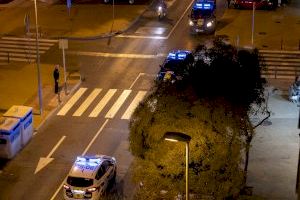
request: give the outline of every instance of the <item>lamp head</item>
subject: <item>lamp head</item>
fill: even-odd
[[[163,138],[166,140],[174,142],[178,142],[179,141],[184,142],[188,142],[192,139],[191,138],[190,136],[180,132],[167,132],[165,133]]]

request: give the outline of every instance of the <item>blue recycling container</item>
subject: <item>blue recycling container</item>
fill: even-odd
[[[8,111],[3,114],[4,117],[9,117],[16,118],[20,119],[21,129],[21,142],[22,146],[24,146],[29,142],[32,137],[33,133],[33,122],[32,107],[17,105],[13,105]]]
[[[18,152],[21,148],[21,130],[20,119],[14,118],[13,118],[4,117],[0,118],[0,157],[10,159],[14,157]]]

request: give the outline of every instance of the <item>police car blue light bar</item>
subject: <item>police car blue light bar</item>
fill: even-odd
[[[169,53],[167,57],[168,58],[172,59],[176,59],[176,54],[174,53]]]
[[[87,163],[94,163],[98,164],[102,161],[101,160],[100,158],[96,158],[82,157],[77,157],[76,160],[76,162]]]
[[[196,3],[194,6],[195,9],[206,10],[212,10],[214,8],[213,3]]]
[[[179,53],[178,55],[178,59],[180,59],[181,60],[186,58],[186,53]]]
[[[83,157],[77,157],[76,160],[76,162],[86,162],[86,159]]]

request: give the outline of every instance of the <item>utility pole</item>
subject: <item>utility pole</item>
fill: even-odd
[[[39,111],[41,116],[43,111],[42,100],[42,92],[41,85],[40,68],[40,63],[39,46],[39,38],[38,27],[38,23],[37,6],[37,0],[34,0],[35,12],[35,17],[36,33],[36,58],[37,68],[38,84],[38,88],[39,104]]]
[[[255,18],[255,2],[253,2],[253,6],[252,19],[252,32],[251,43],[253,47],[254,44],[254,32]]]

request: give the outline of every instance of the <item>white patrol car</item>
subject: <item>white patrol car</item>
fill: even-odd
[[[103,155],[98,155],[94,156],[81,156],[77,158],[70,171],[63,186],[64,199],[69,200],[79,199],[92,200],[98,200],[100,197],[106,190],[109,184],[114,182],[116,177],[116,162],[115,158]]]

